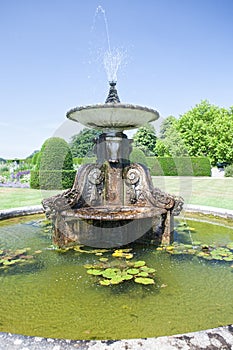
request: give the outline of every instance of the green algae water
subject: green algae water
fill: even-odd
[[[19,249],[28,248],[33,256],[31,263],[13,266],[0,270],[0,331],[35,336],[51,337],[73,339],[113,339],[153,337],[183,333],[216,327],[233,323],[233,306],[232,302],[233,274],[232,262],[214,261],[208,261],[194,256],[172,255],[165,252],[156,250],[154,246],[131,245],[135,260],[144,260],[147,265],[155,269],[154,285],[145,286],[127,281],[121,284],[106,287],[99,285],[96,277],[88,275],[84,266],[86,264],[92,264],[99,261],[100,255],[82,253],[71,250],[64,253],[51,249],[51,239],[50,234],[46,228],[40,227],[37,223],[41,216],[8,220],[0,223],[0,249]],[[189,226],[194,227],[195,231],[191,233],[180,233],[176,234],[176,240],[180,242],[201,241],[205,244],[221,245],[233,241],[233,224],[200,222],[193,219],[187,222]],[[103,253],[103,257],[111,256],[112,251]]]

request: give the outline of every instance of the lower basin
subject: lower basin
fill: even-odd
[[[0,278],[1,282],[0,293],[1,312],[0,317],[0,331],[28,335],[59,338],[78,339],[119,339],[153,337],[183,333],[221,326],[232,323],[233,317],[232,299],[233,281],[233,273],[232,262],[224,260],[207,260],[194,255],[178,255],[159,250],[152,246],[144,246],[136,243],[129,245],[134,256],[131,261],[144,260],[147,265],[155,269],[155,284],[146,286],[127,281],[121,284],[106,287],[98,284],[97,277],[88,275],[84,265],[97,263],[100,258],[112,258],[113,248],[103,252],[96,250],[83,252],[71,250],[64,252],[53,250],[49,228],[41,226],[40,221],[44,216],[30,216],[32,217],[13,219],[0,222],[0,250],[30,248],[29,254],[34,257],[30,263],[23,265],[14,265],[0,270]],[[214,223],[197,221],[192,218],[185,222],[191,230],[178,230],[176,234],[176,242],[187,244],[189,248],[201,241],[203,246],[213,245],[218,246],[226,245],[233,241],[233,224],[220,221]]]
[[[106,221],[110,220],[114,221],[123,220],[129,220],[136,219],[151,218],[168,212],[164,209],[160,209],[153,207],[145,206],[141,207],[137,206],[123,206],[121,207],[109,206],[107,207],[84,207],[79,209],[73,210],[69,210],[65,212],[66,217],[70,218],[77,217],[83,219],[98,220],[102,220]]]

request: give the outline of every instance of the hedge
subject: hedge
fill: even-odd
[[[144,153],[141,149],[137,147],[133,147],[133,149],[131,153],[130,154],[130,162],[136,162],[142,164],[146,166],[148,165],[147,163],[147,159]]]
[[[173,157],[175,158],[169,157],[146,157],[148,166],[150,170],[151,176],[211,176],[211,167],[209,159],[206,157]]]
[[[223,176],[228,177],[233,177],[233,164],[229,165],[225,168],[225,175]]]
[[[72,187],[75,179],[76,171],[77,170],[32,170],[31,173],[30,184],[31,188],[38,189],[50,190],[54,190],[67,189]]]
[[[80,165],[90,163],[95,163],[97,159],[96,157],[84,158],[80,158],[76,157],[74,158],[73,159],[73,164],[76,165]]]

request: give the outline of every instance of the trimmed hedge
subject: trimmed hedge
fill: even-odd
[[[223,176],[228,177],[233,177],[233,164],[229,165],[225,168],[225,175]]]
[[[141,149],[137,147],[133,147],[133,149],[131,153],[129,159],[130,157],[130,162],[135,163],[139,163],[144,165],[147,166],[147,159],[144,153]]]
[[[95,163],[97,159],[96,157],[84,158],[80,158],[76,157],[74,158],[73,159],[73,164],[78,165],[80,165],[90,163]]]
[[[36,163],[35,170],[31,172],[30,187],[33,188],[38,189],[38,188],[51,190],[56,189],[66,189],[72,187],[76,171],[74,170],[73,165],[73,160],[71,151],[67,142],[61,138],[57,137],[51,137],[44,142],[39,153],[36,158]]]
[[[31,171],[31,178],[30,180],[31,188],[37,189],[50,190],[54,190],[67,189],[72,187],[75,179],[76,171],[77,170],[33,170],[35,171]]]
[[[150,170],[151,176],[211,176],[211,165],[209,159],[206,157],[173,157],[175,158],[169,157],[146,157],[148,166]]]

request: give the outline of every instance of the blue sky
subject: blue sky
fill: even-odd
[[[108,91],[107,77],[103,65],[102,55],[108,48],[104,17],[101,11],[95,16],[97,6],[103,6],[107,19],[111,49],[119,49],[127,55],[118,72],[118,91],[121,101],[151,107],[159,111],[162,120],[171,114],[178,117],[193,107],[203,99],[207,99],[211,103],[227,108],[233,105],[233,0],[227,0],[94,0],[0,0],[0,157],[9,158],[24,158],[40,147],[47,138],[56,135],[69,139],[70,135],[80,130],[79,124],[66,120],[66,112],[76,106],[105,102]]]

